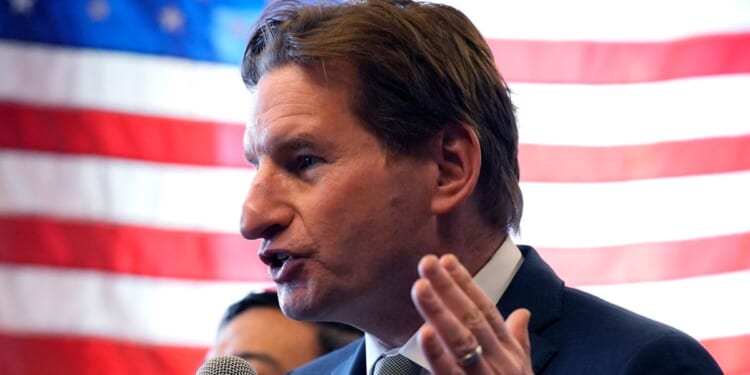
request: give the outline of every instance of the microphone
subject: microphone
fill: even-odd
[[[257,375],[257,373],[253,367],[245,360],[239,357],[230,355],[221,355],[213,358],[203,363],[197,371],[196,375]]]

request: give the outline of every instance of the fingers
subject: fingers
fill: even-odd
[[[457,363],[457,359],[474,350],[478,344],[471,330],[464,326],[456,317],[437,294],[435,289],[431,282],[426,279],[420,279],[415,284],[412,290],[412,296],[419,311],[428,323],[420,331],[418,338],[424,353],[430,363],[435,375],[463,373],[461,368]],[[471,367],[481,368],[485,366],[481,361]]]
[[[435,375],[446,374],[451,374],[456,366],[456,363],[452,353],[446,351],[434,329],[431,325],[426,325],[419,332],[418,340],[425,356],[431,365],[435,372]]]
[[[412,300],[427,324],[420,330],[419,341],[425,355],[436,375],[449,374],[531,373],[530,358],[530,346],[528,333],[529,311],[524,309],[517,310],[505,321],[495,306],[495,301],[491,301],[455,256],[446,255],[438,259],[435,255],[424,256],[419,265],[420,278],[412,287]],[[476,350],[480,344],[483,351],[477,362],[461,367],[457,360]]]
[[[476,285],[469,274],[453,255],[446,255],[439,260],[434,256],[426,256],[419,264],[420,275],[434,288],[435,298],[439,301],[431,303],[431,307],[440,308],[431,314],[434,321],[427,320],[434,324],[438,332],[456,357],[453,358],[459,358],[472,351],[479,345],[483,345],[483,350],[492,351],[497,349],[497,340],[489,323],[486,314],[498,314],[494,305]],[[457,276],[459,280],[454,279],[453,274]],[[419,310],[419,298],[416,303]]]
[[[462,266],[456,257],[452,253],[444,256],[440,259],[440,263],[447,271],[457,285],[469,298],[476,306],[483,316],[490,327],[492,336],[497,338],[501,341],[505,342],[509,341],[509,335],[503,318],[496,307],[495,302],[490,300],[479,286],[473,279],[466,268]],[[491,350],[493,348],[486,348]]]
[[[472,350],[478,345],[477,340],[470,329],[463,325],[445,304],[444,300],[438,296],[435,288],[431,282],[425,279],[420,279],[415,284],[412,290],[413,298],[416,302],[417,308],[428,323],[429,323],[439,331],[438,337],[455,362],[455,359]]]

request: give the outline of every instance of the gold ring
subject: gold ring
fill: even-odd
[[[471,351],[464,355],[460,357],[457,361],[460,366],[465,367],[470,366],[478,362],[481,356],[482,356],[483,350],[481,345],[477,345],[477,347]]]

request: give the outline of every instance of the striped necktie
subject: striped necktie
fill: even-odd
[[[402,355],[398,354],[399,355],[386,356],[382,356],[374,363],[372,375],[420,375],[422,368],[418,365]]]

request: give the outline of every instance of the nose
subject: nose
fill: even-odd
[[[288,227],[293,219],[294,213],[288,201],[285,200],[284,185],[279,174],[274,175],[261,167],[256,173],[252,181],[243,206],[240,226],[242,237],[249,239],[271,239]]]

